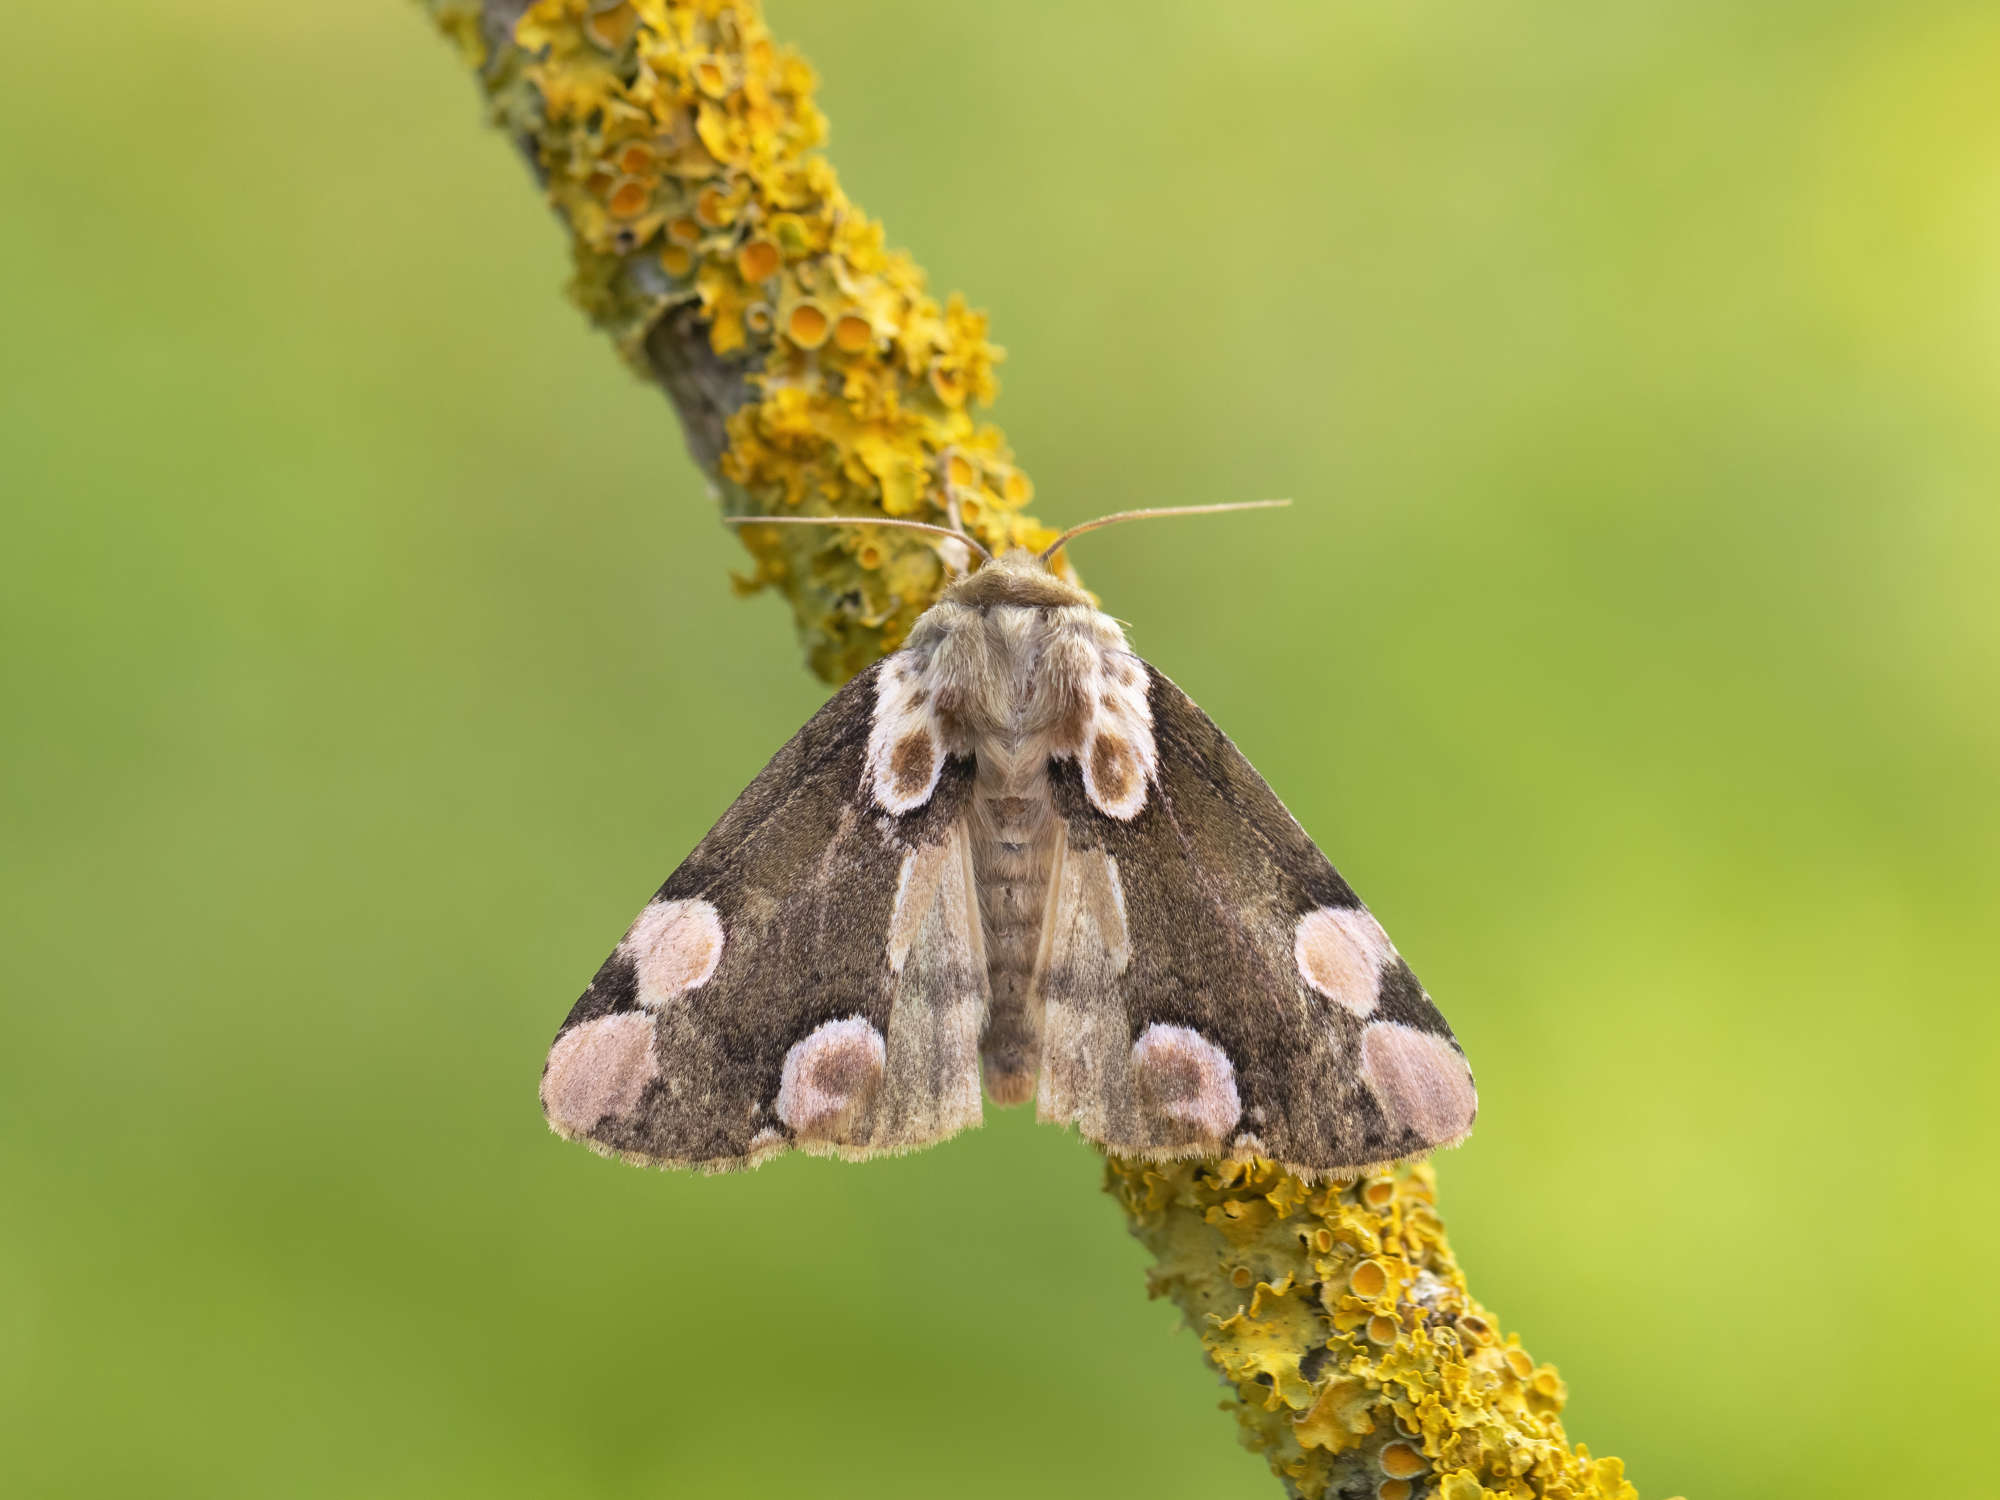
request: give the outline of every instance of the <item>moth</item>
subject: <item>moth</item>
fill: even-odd
[[[1050,566],[1056,551],[1082,529],[1158,512],[1128,512],[1072,529],[1043,552],[984,553],[916,623],[905,645],[848,682],[773,758],[634,920],[562,1024],[542,1072],[540,1102],[555,1132],[629,1161],[713,1171],[752,1166],[787,1148],[857,1159],[929,1146],[981,1121],[982,1093],[1001,1106],[1035,1101],[1038,1115],[1126,1157],[1271,1158],[1302,1178],[1349,1176],[1461,1142],[1474,1124],[1476,1088],[1459,1042],[1383,929],[1237,748],[1173,682],[1131,651],[1120,625]]]

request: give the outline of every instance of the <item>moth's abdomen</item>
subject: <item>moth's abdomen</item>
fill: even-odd
[[[1017,769],[1006,764],[1008,757],[992,752],[980,756],[972,807],[973,861],[984,927],[991,1003],[981,1047],[986,1091],[998,1105],[1024,1103],[1034,1094],[1040,1051],[1040,1020],[1032,989],[1054,853],[1056,826],[1044,765],[1038,760]]]

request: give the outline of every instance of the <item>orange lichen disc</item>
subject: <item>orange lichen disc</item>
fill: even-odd
[[[782,265],[782,256],[777,246],[768,240],[759,239],[746,242],[738,251],[737,260],[738,270],[745,281],[753,283],[764,281],[775,275]]]
[[[816,349],[826,341],[830,327],[830,321],[824,311],[813,302],[799,302],[792,310],[787,321],[786,331],[791,340],[801,348]]]
[[[1418,1451],[1407,1443],[1393,1442],[1383,1448],[1379,1457],[1379,1464],[1384,1474],[1393,1479],[1409,1480],[1422,1473],[1428,1468],[1427,1462]]]
[[[1370,1299],[1380,1296],[1388,1287],[1388,1277],[1386,1269],[1377,1261],[1371,1259],[1362,1261],[1355,1266],[1350,1274],[1349,1285],[1355,1295]]]

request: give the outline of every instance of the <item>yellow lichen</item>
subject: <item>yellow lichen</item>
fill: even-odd
[[[643,374],[663,379],[650,335],[677,308],[697,311],[716,367],[738,371],[715,476],[729,513],[907,517],[945,524],[953,512],[987,548],[1045,545],[1055,534],[1021,513],[1032,492],[996,429],[973,414],[996,397],[997,349],[984,317],[954,296],[939,304],[910,257],[886,248],[881,227],[848,201],[819,149],[825,133],[808,65],[773,41],[754,0],[535,0],[496,57],[486,57],[478,9],[462,0],[431,0],[432,11],[482,69],[499,122],[532,145],[552,203],[575,237],[574,296]],[[863,553],[841,531],[770,527],[741,533],[755,564],[743,587],[776,586],[790,599],[814,669],[839,681],[899,643],[946,578],[938,542],[910,533],[881,532]]]
[[[1420,1491],[1467,1500],[1637,1500],[1617,1460],[1596,1460],[1566,1439],[1559,1415],[1566,1393],[1551,1367],[1539,1365],[1516,1344],[1493,1346],[1494,1319],[1468,1292],[1435,1211],[1433,1171],[1425,1164],[1346,1183],[1305,1184],[1272,1164],[1156,1163],[1111,1158],[1106,1182],[1156,1261],[1150,1289],[1177,1302],[1235,1395],[1224,1405],[1236,1415],[1241,1436],[1301,1500],[1345,1492],[1407,1497]]]

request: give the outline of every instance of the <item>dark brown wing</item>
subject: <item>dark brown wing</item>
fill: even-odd
[[[921,765],[897,761],[902,796],[875,775],[869,744],[899,665],[893,656],[848,683],[768,764],[646,907],[570,1013],[549,1054],[540,1094],[552,1127],[603,1152],[649,1162],[714,1169],[751,1165],[790,1145],[857,1157],[929,1144],[979,1120],[978,1035],[985,1008],[985,968],[963,819],[974,765],[935,753],[926,794]],[[906,727],[912,705],[891,705]],[[904,809],[891,813],[878,799],[887,794]]]
[[[1129,820],[1108,815],[1093,800],[1074,760],[1053,762],[1056,807],[1065,829],[1037,984],[1045,1021],[1038,1111],[1119,1152],[1141,1156],[1268,1156],[1305,1175],[1345,1175],[1456,1143],[1470,1131],[1477,1102],[1469,1069],[1446,1021],[1353,892],[1234,745],[1176,685],[1147,667],[1157,769],[1143,805]]]

